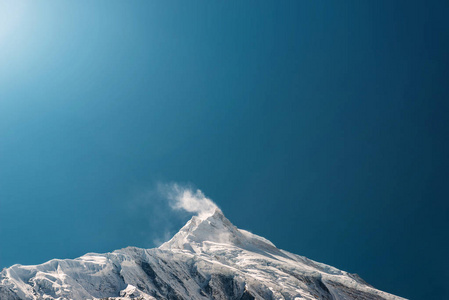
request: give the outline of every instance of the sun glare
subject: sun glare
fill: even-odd
[[[0,43],[5,43],[8,37],[12,35],[19,30],[19,27],[24,17],[24,13],[27,6],[27,2],[23,1],[4,0],[0,0]]]

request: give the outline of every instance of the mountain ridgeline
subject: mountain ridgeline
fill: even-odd
[[[360,299],[404,299],[373,288],[356,275],[337,269],[279,249],[266,239],[235,227],[223,214],[220,210],[216,209],[212,215],[201,217],[194,217],[169,241],[155,249],[143,249],[131,247],[104,254],[89,253],[76,259],[54,259],[40,265],[30,266],[15,265],[0,272],[0,299],[4,300],[59,299],[138,299],[142,300],[157,299],[233,299],[240,300],[263,299]]]

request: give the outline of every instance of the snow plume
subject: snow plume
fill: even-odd
[[[213,214],[218,207],[213,201],[205,196],[202,192],[187,185],[183,185],[176,183],[163,183],[159,182],[144,188],[138,189],[132,192],[125,211],[128,222],[134,222],[139,225],[140,231],[136,233],[144,243],[144,247],[157,247],[168,240],[184,225],[189,214],[197,214],[200,218],[204,219]]]
[[[213,214],[219,208],[213,201],[205,196],[202,191],[198,189],[194,190],[193,188],[186,186],[182,186],[173,182],[172,184],[159,185],[159,190],[167,197],[170,202],[171,207],[176,210],[184,210],[191,213],[196,213],[198,217],[203,219]]]

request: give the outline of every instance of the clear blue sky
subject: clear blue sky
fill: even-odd
[[[449,159],[449,22],[447,1],[303,1],[0,1],[0,268],[15,264],[38,264],[52,258],[73,258],[88,252],[105,252],[130,245],[152,248],[152,236],[177,229],[187,218],[167,217],[166,208],[151,194],[157,182],[193,183],[220,206],[228,218],[236,225],[272,240],[278,247],[357,274],[379,289],[414,299],[448,299]]]

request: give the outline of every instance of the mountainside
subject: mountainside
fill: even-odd
[[[213,214],[202,218],[194,217],[169,241],[154,249],[142,249],[131,247],[104,254],[90,253],[76,259],[55,259],[40,265],[32,266],[15,265],[2,271],[0,275],[0,299],[10,300],[19,299],[188,299],[393,299],[404,299],[399,297],[377,290],[357,276],[279,249],[268,240],[233,226],[217,208]]]

